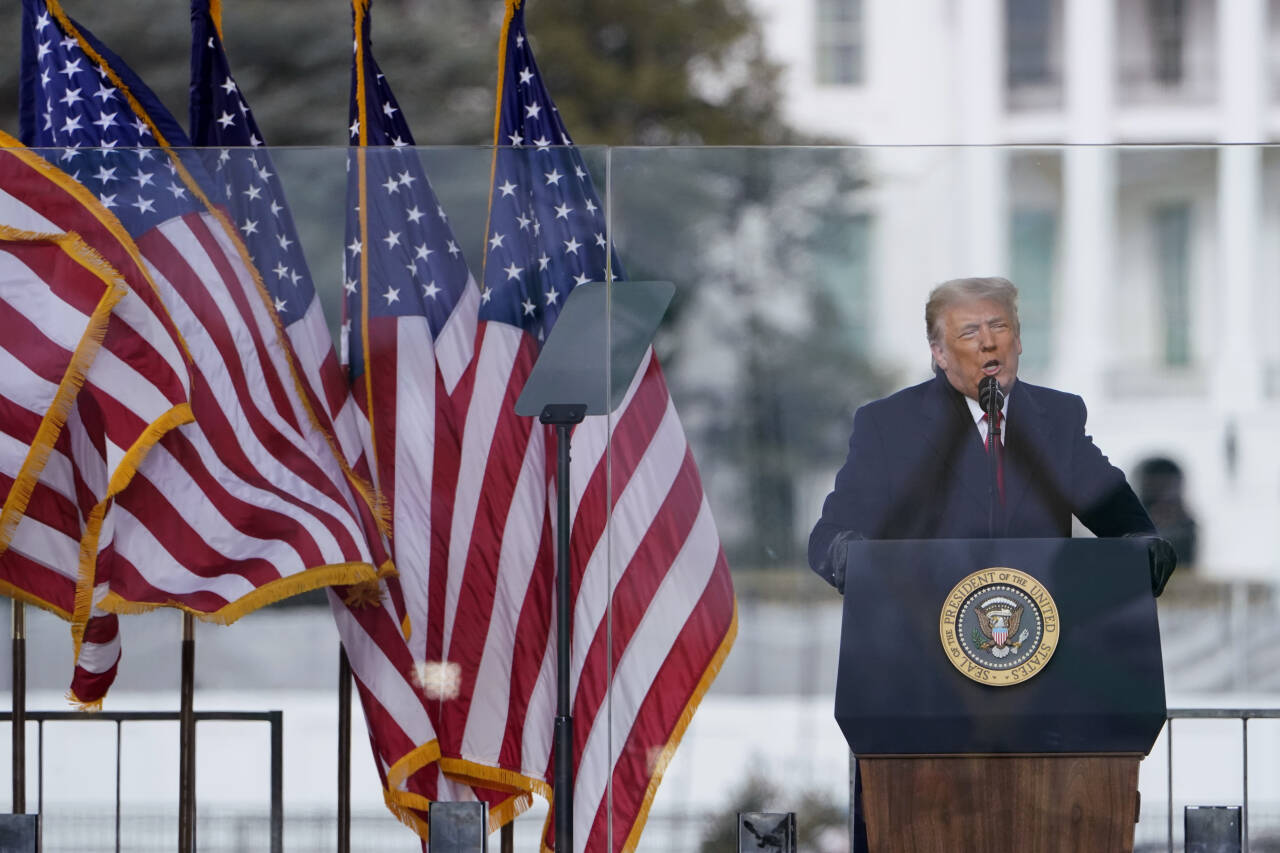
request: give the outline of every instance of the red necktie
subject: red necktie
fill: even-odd
[[[994,450],[996,458],[997,480],[997,486],[1000,499],[1003,505],[1005,497],[1003,474],[1003,442],[997,439],[994,443]],[[989,427],[987,431],[986,448],[988,453],[992,452],[994,434]],[[997,430],[1003,426],[1003,414],[997,411]],[[988,421],[988,416],[984,413],[982,421]]]

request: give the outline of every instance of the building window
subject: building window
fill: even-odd
[[[1154,231],[1155,267],[1158,278],[1158,288],[1163,337],[1163,363],[1171,367],[1185,367],[1191,363],[1190,267],[1191,259],[1191,205],[1187,201],[1159,204],[1153,209],[1152,220]]]
[[[810,256],[814,260],[816,279],[826,283],[852,352],[866,354],[871,333],[872,289],[872,216],[866,212],[849,215],[834,214],[827,216],[815,235]]]
[[[856,85],[863,82],[863,5],[861,0],[817,0],[815,25],[816,41],[816,63],[817,83],[825,85]]]
[[[1046,368],[1052,352],[1053,304],[1052,283],[1056,248],[1057,216],[1055,210],[1035,209],[1016,209],[1012,212],[1010,227],[1010,273],[1019,293],[1019,315],[1023,348],[1022,360],[1029,368]]]
[[[1161,84],[1174,87],[1182,83],[1183,75],[1184,38],[1186,19],[1184,0],[1147,0],[1152,52],[1152,77]]]
[[[1012,88],[1027,85],[1036,85],[1051,82],[1050,44],[1050,32],[1052,17],[1051,0],[1008,0],[1006,7],[1007,71],[1007,83]]]
[[[1125,0],[1115,3],[1117,99],[1120,104],[1156,104],[1211,103],[1218,96],[1217,83],[1219,72],[1218,13],[1230,0]]]
[[[1005,79],[1008,107],[1013,110],[1040,109],[1053,109],[1061,106],[1062,0],[1005,0]]]

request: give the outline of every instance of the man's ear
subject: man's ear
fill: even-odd
[[[933,356],[934,364],[939,368],[945,372],[948,366],[945,354],[942,347],[937,344],[931,344],[931,351]]]

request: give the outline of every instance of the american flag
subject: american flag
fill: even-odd
[[[265,146],[265,140],[244,97],[232,75],[222,39],[220,6],[213,9],[212,0],[191,0],[192,66],[190,109],[191,142],[198,147],[214,183],[214,196],[237,226],[283,326],[304,380],[309,402],[325,433],[334,435],[341,447],[340,456],[350,465],[361,465],[362,450],[358,420],[278,173]],[[367,487],[360,476],[351,476],[358,490],[366,493]]]
[[[193,418],[188,401],[190,378],[182,342],[146,278],[125,247],[132,243],[117,222],[76,181],[0,132],[0,309],[6,334],[0,348],[0,484],[6,495],[0,526],[0,590],[42,607],[73,623],[78,646],[71,691],[75,699],[94,706],[113,680],[119,656],[116,616],[92,609],[97,545],[111,498],[125,487],[147,453],[167,431]]]
[[[214,621],[229,622],[262,605],[308,588],[374,579],[380,557],[365,531],[359,499],[308,401],[278,314],[240,236],[252,223],[231,223],[226,210],[209,201],[216,183],[188,147],[186,135],[140,80],[96,39],[68,19],[55,0],[24,0],[21,116],[25,143],[51,149],[46,155],[82,184],[121,221],[193,359],[191,402],[196,422],[169,432],[143,462],[129,487],[116,497],[104,528],[94,600],[104,611],[124,612],[176,605]]]
[[[466,417],[450,545],[449,587],[444,610],[444,658],[460,665],[460,696],[443,707],[441,764],[461,778],[499,778],[550,796],[556,659],[553,598],[554,435],[531,419],[514,416],[513,406],[540,347],[572,289],[583,282],[617,278],[601,201],[543,83],[530,48],[520,1],[508,0],[501,51],[495,162],[474,373]],[[730,576],[697,470],[656,360],[650,351],[612,418],[589,418],[574,431],[571,477],[572,674],[575,737],[574,850],[630,850],[636,846],[658,782],[697,704],[727,654],[736,631],[736,609]],[[553,845],[549,817],[543,844]]]
[[[369,449],[378,491],[390,513],[392,550],[410,626],[406,636],[385,631],[373,637],[354,621],[361,617],[343,606],[336,589],[330,595],[366,711],[374,753],[388,786],[387,802],[425,837],[425,808],[428,800],[487,800],[495,826],[526,807],[529,795],[476,788],[444,778],[435,762],[439,755],[437,712],[448,669],[439,665],[439,603],[443,594],[452,485],[456,482],[459,421],[451,400],[472,357],[479,295],[465,260],[418,157],[407,121],[372,53],[370,8],[367,0],[353,0],[354,55],[349,132],[347,228],[343,275],[345,305],[342,344],[353,392],[368,428]],[[407,683],[420,704],[403,720],[390,713],[383,692],[401,693]]]
[[[371,474],[367,453],[369,420],[357,407],[331,339],[279,179],[252,113],[232,74],[223,45],[220,10],[207,0],[192,0],[192,81],[191,120],[193,140],[201,146],[210,172],[222,181],[222,191],[234,221],[241,223],[245,243],[257,263],[303,372],[312,406],[331,424],[353,477],[370,498],[375,494],[362,481]],[[399,579],[393,577],[374,583],[330,589],[330,599],[341,638],[355,672],[387,805],[410,826],[423,832],[426,822],[414,797],[426,795],[424,778],[435,771],[420,770],[435,759],[435,738],[421,695],[413,681],[414,663],[402,631],[406,617]],[[380,532],[366,523],[371,540],[380,538]]]

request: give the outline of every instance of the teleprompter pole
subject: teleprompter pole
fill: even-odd
[[[351,668],[344,648],[340,644],[339,655],[338,714],[337,846],[338,853],[350,853],[350,796],[351,774],[350,766],[351,744]]]
[[[25,604],[13,598],[11,617],[12,688],[12,811],[16,814],[25,813],[25,725],[26,699]]]
[[[572,602],[570,583],[570,447],[572,427],[583,420],[587,406],[579,404],[547,404],[540,416],[541,423],[556,426],[557,444],[557,539],[556,562],[557,640],[557,712],[555,727],[553,780],[555,853],[570,853],[573,849],[573,731],[570,690],[571,678],[571,636]]]
[[[195,847],[195,726],[193,706],[194,666],[194,620],[192,614],[184,612],[182,618],[180,706],[179,716],[180,736],[179,834],[179,853],[194,853]]]

